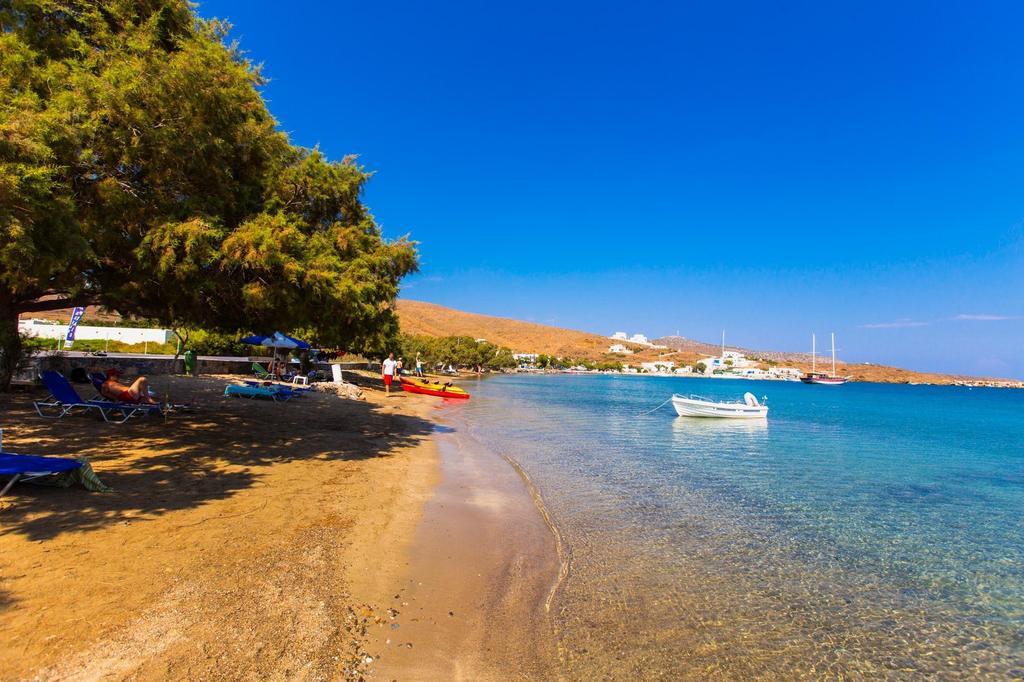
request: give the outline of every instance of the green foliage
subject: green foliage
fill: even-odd
[[[0,4],[0,288],[0,325],[11,327],[19,313],[54,309],[57,305],[40,301],[44,295],[59,296],[62,306],[96,303],[126,315],[149,318],[172,328],[196,327],[227,334],[308,328],[315,343],[342,348],[377,349],[398,335],[393,305],[401,278],[417,268],[415,244],[407,239],[387,242],[360,197],[370,175],[350,157],[331,163],[319,151],[294,147],[277,127],[258,90],[263,81],[258,68],[226,41],[227,24],[199,19],[187,0],[8,0]]]
[[[698,373],[703,373],[707,371],[707,366],[705,362],[699,361],[694,367]]]
[[[404,358],[404,366],[408,369],[414,368],[416,355],[419,354],[425,367],[429,368],[441,364],[473,368],[504,369],[517,366],[511,350],[485,341],[478,341],[466,336],[436,337],[402,334],[395,346],[396,357]]]

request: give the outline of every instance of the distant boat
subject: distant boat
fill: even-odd
[[[672,397],[672,403],[678,415],[688,417],[747,419],[766,418],[768,410],[767,405],[762,405],[752,393],[746,392],[743,401],[728,402],[724,401],[714,401],[697,395],[681,396],[675,393]]]
[[[825,374],[816,371],[816,338],[812,332],[812,371],[803,375],[799,380],[807,384],[832,385],[841,385],[846,383],[850,377],[842,377],[836,376],[835,367],[835,340],[834,333],[831,334],[832,369],[831,374]]]

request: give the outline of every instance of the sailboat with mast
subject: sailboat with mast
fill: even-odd
[[[841,385],[846,383],[850,377],[842,377],[836,376],[835,363],[835,336],[833,332],[831,335],[831,343],[832,365],[831,374],[817,372],[816,367],[816,341],[815,334],[812,333],[812,369],[810,373],[807,373],[800,378],[802,382],[808,384],[831,385]]]

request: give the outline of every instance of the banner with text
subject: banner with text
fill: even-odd
[[[78,325],[85,312],[85,307],[75,307],[72,314],[65,340],[65,347],[71,345],[75,338],[75,333]]]

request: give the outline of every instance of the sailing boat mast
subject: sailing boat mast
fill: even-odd
[[[835,361],[835,350],[834,331],[831,335],[832,364],[832,369],[831,376],[834,377],[836,376]]]
[[[723,328],[722,332],[722,336],[721,353],[722,362],[724,362],[725,358],[725,331]]]
[[[812,333],[812,374],[816,373],[816,340],[815,335],[816,334]]]

